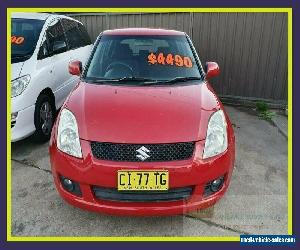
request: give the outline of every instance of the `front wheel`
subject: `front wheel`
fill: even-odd
[[[52,127],[54,122],[55,110],[55,106],[53,100],[48,96],[49,95],[41,94],[38,98],[36,103],[34,117],[34,122],[36,129],[34,136],[35,140],[38,142],[44,142],[49,140],[50,138]]]

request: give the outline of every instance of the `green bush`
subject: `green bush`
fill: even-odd
[[[267,103],[260,101],[258,102],[256,102],[256,108],[258,112],[264,112],[268,111],[269,107]]]
[[[259,115],[259,117],[268,121],[271,121],[276,115],[276,113],[275,112],[267,111],[263,111],[265,112],[260,112]]]
[[[269,121],[270,121],[275,117],[276,113],[274,112],[269,111],[269,107],[267,103],[260,101],[256,103],[256,109],[258,112],[258,116],[262,119]]]

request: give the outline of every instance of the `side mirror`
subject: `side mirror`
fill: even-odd
[[[206,65],[206,78],[209,79],[219,75],[220,72],[218,64],[215,62],[207,62]]]
[[[67,47],[66,42],[64,41],[55,41],[53,45],[53,54],[56,54],[61,53],[66,51]]]
[[[71,75],[75,75],[80,76],[82,72],[82,65],[81,61],[75,60],[76,61],[71,61],[69,64],[68,68],[69,72]]]

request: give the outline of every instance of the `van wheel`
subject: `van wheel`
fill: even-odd
[[[55,106],[53,101],[48,95],[42,94],[38,97],[35,107],[34,118],[34,122],[36,129],[34,136],[35,141],[40,142],[44,142],[49,140],[50,138],[52,127],[54,122],[55,114]]]

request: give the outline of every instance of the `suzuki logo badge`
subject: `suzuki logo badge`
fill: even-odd
[[[146,154],[150,152],[150,150],[143,146],[141,147],[140,148],[136,150],[139,154],[136,155],[136,157],[143,161],[150,157],[150,155]]]

